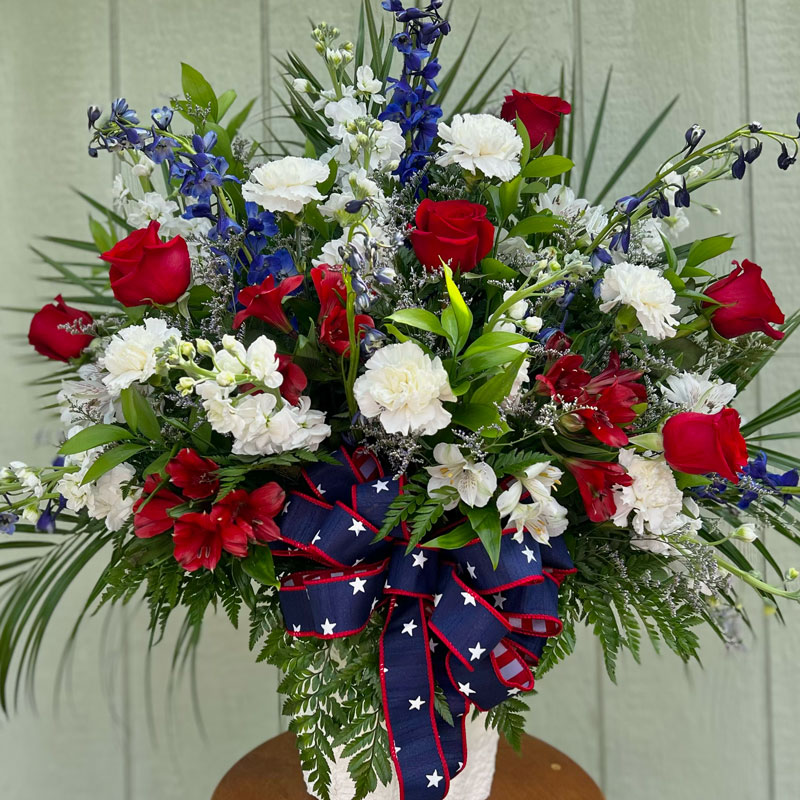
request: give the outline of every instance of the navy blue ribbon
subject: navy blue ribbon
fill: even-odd
[[[309,490],[291,492],[280,522],[281,540],[272,546],[276,555],[309,557],[323,568],[290,574],[281,582],[280,599],[288,634],[300,637],[339,638],[363,631],[376,607],[386,604],[386,620],[380,642],[380,664],[385,718],[402,797],[411,800],[438,800],[448,793],[450,779],[463,769],[467,759],[464,725],[471,706],[487,711],[512,695],[534,688],[533,671],[547,638],[559,634],[562,627],[557,615],[559,587],[565,576],[576,571],[560,537],[541,547],[528,532],[521,536],[511,529],[503,534],[498,568],[494,568],[481,542],[477,539],[454,551],[418,546],[406,554],[408,537],[403,523],[382,540],[375,541],[391,502],[402,491],[403,481],[385,476],[378,461],[365,453],[350,454],[343,450],[338,454],[339,466],[319,463],[303,473]],[[435,685],[441,687],[455,724],[450,726],[435,708]]]

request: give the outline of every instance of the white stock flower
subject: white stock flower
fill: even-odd
[[[529,306],[527,300],[523,298],[519,300],[505,311],[505,315],[514,320],[521,320],[526,316]],[[518,291],[514,289],[504,291],[503,296],[503,300],[504,302],[510,299]]]
[[[375,78],[372,68],[368,65],[362,65],[357,68],[356,73],[356,89],[361,93],[375,96],[374,99],[380,102],[384,99],[378,94],[382,88],[382,83],[379,79]]]
[[[195,391],[200,398],[208,421],[214,431],[224,434],[232,434],[237,437],[245,427],[245,421],[237,414],[229,395],[230,390],[219,386],[215,380],[200,381],[195,386]]]
[[[89,515],[95,519],[104,520],[107,527],[110,531],[118,531],[132,514],[133,505],[139,494],[138,490],[125,493],[125,486],[135,477],[135,469],[129,464],[123,463],[106,472],[96,481],[89,485],[86,500],[86,507]]]
[[[253,170],[249,179],[242,187],[242,195],[245,200],[254,202],[264,209],[275,212],[280,211],[298,214],[309,201],[323,199],[316,185],[328,178],[330,170],[328,166],[314,159],[291,156],[286,157],[260,165]]]
[[[78,368],[78,379],[64,380],[58,395],[57,400],[61,408],[60,418],[66,427],[78,424],[84,426],[94,422],[107,424],[122,420],[122,416],[103,380],[105,374],[96,363],[87,363]]]
[[[283,382],[283,377],[279,370],[279,363],[276,353],[276,346],[274,341],[265,336],[261,336],[248,347],[244,360],[250,374],[263,385],[269,388],[278,388]]]
[[[135,199],[125,203],[125,216],[127,221],[136,228],[145,228],[152,221],[158,221],[162,226],[172,220],[180,212],[180,208],[176,202],[167,199],[157,192],[147,192],[142,199]]]
[[[451,419],[451,414],[443,408],[443,401],[456,401],[449,383],[448,376],[438,356],[432,359],[414,342],[408,341],[403,343],[387,345],[376,352],[366,363],[366,372],[357,379],[354,386],[354,393],[361,412],[367,418],[379,417],[381,424],[388,433],[400,433],[407,435],[412,432],[432,434],[446,427]]]
[[[367,117],[366,105],[352,97],[345,97],[339,100],[327,103],[324,109],[324,115],[331,121],[327,129],[329,134],[334,138],[342,142],[347,136],[347,125],[357,119]]]
[[[292,83],[293,89],[297,92],[301,94],[309,93],[311,89],[311,84],[307,79],[299,78],[295,78]]]
[[[507,518],[505,525],[516,528],[515,539],[522,543],[525,530],[529,532],[538,543],[547,544],[550,538],[563,534],[567,527],[567,509],[558,503],[551,495],[553,487],[557,485],[563,473],[548,462],[541,462],[529,466],[523,475],[517,479],[498,497],[497,505],[501,518]],[[530,496],[524,503],[523,496],[525,492]]]
[[[636,547],[658,553],[670,553],[671,545],[662,538],[685,527],[695,528],[700,522],[683,513],[684,498],[676,483],[673,472],[662,456],[644,456],[635,454],[632,450],[620,449],[618,462],[625,468],[632,480],[631,486],[614,486],[615,513],[612,521],[619,527],[631,526],[635,535],[630,544]]]
[[[148,318],[143,325],[127,327],[116,333],[110,341],[103,355],[98,362],[108,373],[103,380],[113,397],[117,397],[121,391],[136,382],[144,383],[157,373],[160,367],[157,355],[159,350],[173,340],[176,344],[180,339],[180,332],[176,329],[168,326],[165,320],[154,318]]]
[[[520,164],[519,160],[523,145],[514,125],[490,114],[456,114],[450,125],[442,122],[438,124],[438,135],[442,141],[441,148],[443,152],[437,159],[437,163],[444,165],[457,164],[474,175],[479,170],[488,178],[496,177],[505,182],[515,177],[520,171]]]
[[[737,394],[736,385],[724,382],[720,378],[710,379],[710,370],[702,374],[684,372],[666,378],[666,386],[661,386],[661,391],[665,399],[687,410],[701,413],[712,414],[716,413],[729,404]]]
[[[680,311],[680,307],[674,304],[675,293],[668,280],[664,278],[655,270],[643,265],[622,262],[606,269],[601,286],[601,311],[610,312],[619,304],[627,305],[634,309],[638,320],[647,334],[657,339],[665,339],[675,335],[677,322],[672,316]]]
[[[449,510],[455,507],[460,499],[469,507],[483,507],[489,502],[497,487],[497,479],[492,467],[484,462],[477,463],[465,458],[455,444],[439,443],[434,447],[433,456],[438,465],[425,468],[430,476],[427,486],[428,494],[440,493],[444,497],[452,497],[443,508]]]
[[[44,493],[44,486],[38,475],[29,467],[24,462],[18,461],[13,461],[8,464],[10,469],[23,488],[37,498],[41,498]]]
[[[139,160],[131,169],[132,175],[137,178],[145,178],[150,176],[157,167],[157,164],[145,155],[140,152],[138,156]]]

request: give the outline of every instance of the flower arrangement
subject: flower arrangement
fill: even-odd
[[[587,621],[600,640],[610,676],[623,647],[638,658],[642,631],[687,661],[697,655],[699,624],[735,642],[740,588],[750,586],[766,601],[800,598],[796,569],[783,570],[756,531],[766,524],[797,544],[798,462],[770,446],[781,436],[762,431],[799,410],[796,393],[744,424],[731,404],[799,324],[780,310],[758,265],[745,258],[720,278],[709,263],[732,249],[733,238],[721,235],[678,244],[705,185],[744,177],[765,147],[776,147],[781,170],[795,163],[799,137],[749,123],[714,141],[696,124],[645,186],[608,207],[581,198],[571,185],[570,104],[560,97],[512,91],[494,112],[490,97],[507,70],[483,98],[465,97],[450,118],[441,111],[455,73],[440,78],[439,49],[450,28],[435,0],[422,9],[384,0],[391,22],[379,26],[367,1],[356,43],[339,43],[339,31],[323,22],[312,30],[326,81],[293,54],[285,61],[286,107],[306,142],[303,153],[274,156],[240,134],[252,104],[229,116],[236,92],[216,93],[201,73],[183,64],[183,95],[142,121],[123,99],[89,111],[90,156],[111,153],[119,162],[112,208],[92,199],[91,241],[54,240],[94,254],[88,264],[50,260],[67,288],[30,320],[29,344],[60,367],[50,375],[66,434],[52,465],[40,468],[13,461],[0,475],[2,549],[27,554],[4,565],[0,636],[0,702],[7,707],[12,666],[32,670],[49,615],[77,573],[101,550],[109,558],[85,609],[145,596],[155,642],[174,613],[182,615],[179,657],[196,645],[205,614],[221,606],[235,626],[248,613],[253,651],[283,671],[282,691],[313,791],[328,799],[334,751],[345,756],[358,800],[396,776],[407,798],[443,797],[466,761],[464,725],[473,712],[515,741],[522,731],[525,692],[573,649],[578,624]],[[760,575],[740,542],[752,543],[773,575]]]

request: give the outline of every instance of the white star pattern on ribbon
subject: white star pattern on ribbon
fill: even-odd
[[[325,622],[321,625],[322,629],[323,635],[329,636],[333,634],[336,626],[336,622],[331,622],[326,616]]]
[[[314,544],[321,539],[321,530],[318,530],[314,537],[313,538],[311,543],[312,545]]]
[[[434,607],[437,607],[442,598],[442,594],[434,594],[434,599],[433,597],[434,603]]]
[[[326,490],[322,487],[321,483],[316,485],[316,490],[319,495],[324,495],[326,494]]]
[[[439,783],[443,780],[443,776],[439,775],[437,770],[434,770],[432,774],[425,774],[428,781],[428,785],[427,788],[438,788]]]
[[[458,682],[458,688],[461,693],[468,697],[475,693],[475,689],[472,689],[469,682],[465,683]]]
[[[423,568],[428,559],[421,550],[420,552],[413,554],[413,567],[418,567]]]
[[[438,647],[438,642],[434,641],[436,640],[431,639],[429,642],[429,648],[432,653],[435,652],[437,645]]]
[[[284,506],[282,514],[286,514],[287,513],[291,503],[291,500],[287,500]]]
[[[293,632],[300,632],[301,630],[301,626],[298,624],[293,624]]]
[[[413,637],[413,631],[418,627],[413,620],[403,625],[403,628],[401,634],[407,634],[411,637]]]
[[[537,560],[534,552],[526,546],[522,551],[523,555],[527,558],[527,563],[535,562]]]
[[[357,538],[360,534],[360,533],[366,530],[365,526],[361,521],[357,519],[353,519],[353,524],[347,529],[353,531],[356,535]]]
[[[470,661],[476,660],[480,659],[484,652],[486,652],[486,648],[483,648],[478,641],[475,646],[471,648],[467,648],[470,654]]]
[[[508,696],[512,696],[516,695],[520,693],[520,689],[516,687],[513,687],[508,689],[508,693],[507,691]]]
[[[384,491],[389,491],[388,482],[381,480],[375,481],[374,487],[377,495]]]
[[[476,601],[474,596],[469,592],[465,591],[460,593],[464,600],[464,606],[469,605],[476,606]]]
[[[349,584],[353,589],[353,593],[354,597],[357,593],[365,593],[366,579],[356,577],[353,581],[349,582]]]
[[[375,597],[372,602],[371,608],[370,611],[374,610],[374,609],[377,605],[379,601],[377,597]]]
[[[468,562],[466,564],[466,569],[468,573],[472,579],[476,579],[476,568]]]
[[[415,699],[409,700],[410,706],[410,710],[420,710],[425,703],[425,701],[419,696]]]
[[[499,593],[494,595],[493,594],[494,607],[502,610],[504,609],[504,605],[506,601],[506,597],[503,594]]]

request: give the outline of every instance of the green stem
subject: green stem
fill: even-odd
[[[792,592],[771,585],[757,578],[750,573],[735,566],[715,553],[714,555],[719,567],[738,577],[746,583],[758,590],[765,593],[794,600],[800,601],[800,590]]]

